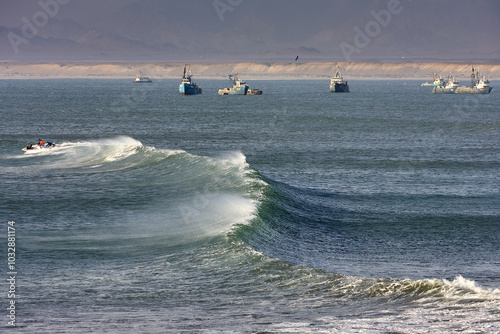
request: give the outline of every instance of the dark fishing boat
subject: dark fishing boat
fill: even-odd
[[[200,87],[196,84],[192,82],[192,79],[191,68],[190,64],[186,64],[184,67],[184,71],[182,80],[179,86],[179,93],[182,95],[193,95],[202,94],[202,88]]]
[[[349,92],[349,87],[347,81],[344,81],[340,71],[340,69],[337,65],[337,68],[335,76],[331,78],[330,87],[330,92]]]

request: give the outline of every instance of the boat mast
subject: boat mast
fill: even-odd
[[[233,75],[231,74],[229,75],[230,85],[232,88],[236,83],[238,73],[237,72],[234,76],[234,80],[233,77]]]
[[[476,85],[476,78],[475,69],[473,65],[472,67],[471,82],[471,88],[474,88]]]
[[[341,75],[339,66],[337,66],[335,77],[337,78],[341,78]]]
[[[190,79],[191,77],[191,71],[190,64],[185,64],[184,68],[183,79]]]

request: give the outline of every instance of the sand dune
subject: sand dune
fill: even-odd
[[[422,62],[380,63],[330,62],[303,62],[291,63],[269,62],[247,62],[235,63],[192,63],[193,75],[197,78],[226,78],[228,74],[236,72],[249,79],[307,79],[328,78],[334,74],[336,65],[340,66],[345,79],[412,79],[431,80],[434,71],[446,78],[450,71],[459,79],[469,78],[472,64],[464,63],[426,63]],[[152,79],[180,78],[182,75],[184,63],[167,62],[163,63],[134,63],[116,62],[102,63],[82,62],[50,63],[6,62],[0,62],[0,78],[108,78],[133,79],[141,71]],[[480,72],[492,80],[500,80],[500,63],[475,64]]]

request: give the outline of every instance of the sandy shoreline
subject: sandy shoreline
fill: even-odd
[[[432,79],[432,72],[436,72],[446,79],[450,71],[459,80],[469,79],[471,71],[471,63],[429,63],[421,62],[379,63],[329,62],[299,62],[295,63],[273,62],[249,62],[205,63],[199,63],[191,63],[193,76],[202,79],[226,79],[228,74],[238,72],[246,79],[325,79],[331,77],[335,72],[336,66],[340,66],[345,79],[415,79],[428,81]],[[177,79],[182,77],[184,63],[176,62],[157,62],[153,63],[125,62],[104,62],[100,63],[86,62],[55,62],[45,63],[23,62],[0,62],[0,79],[51,78],[80,78],[129,79],[133,80],[140,71],[152,79]],[[479,69],[480,73],[485,75],[491,80],[500,80],[500,63],[482,63],[474,65]]]

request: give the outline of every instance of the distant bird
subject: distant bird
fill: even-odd
[[[296,56],[295,60],[296,62],[299,58],[299,56]]]

